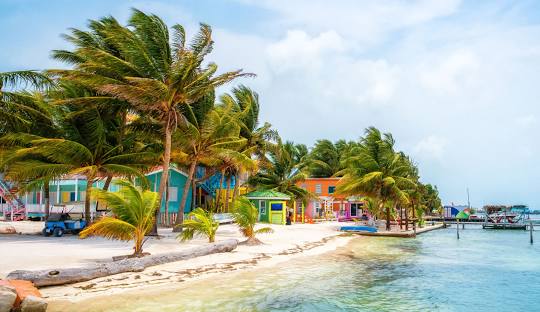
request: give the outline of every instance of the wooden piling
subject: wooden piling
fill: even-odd
[[[530,234],[530,244],[533,244],[533,224],[531,220],[529,226]]]
[[[459,219],[456,219],[457,223],[456,225],[457,233],[457,237],[458,241],[460,239],[459,230]]]

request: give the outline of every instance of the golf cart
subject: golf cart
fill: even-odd
[[[54,235],[56,237],[61,237],[66,233],[77,234],[81,231],[86,227],[86,221],[79,219],[73,221],[69,213],[62,213],[54,213],[50,214],[45,223],[45,227],[42,231],[43,235],[46,236]]]

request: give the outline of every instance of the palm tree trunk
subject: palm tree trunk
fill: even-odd
[[[233,194],[232,201],[234,205],[234,203],[238,195],[239,191],[239,173],[238,170],[235,174],[235,182]],[[233,208],[234,210],[234,207]]]
[[[224,208],[224,212],[228,212],[229,210],[229,204],[230,192],[231,182],[231,178],[229,175],[227,178],[227,186],[225,198]]]
[[[85,219],[86,223],[89,224],[91,223],[91,213],[90,209],[91,199],[91,191],[94,178],[93,176],[87,176],[86,192],[84,209]]]
[[[170,226],[169,219],[169,195],[170,197],[169,188],[169,179],[167,179],[165,191],[165,200],[164,219],[164,225],[166,226]]]
[[[405,217],[406,219],[405,228],[408,232],[409,226],[408,211],[407,207],[406,209],[405,207]]]
[[[215,206],[216,212],[219,212],[219,207],[221,196],[221,191],[224,179],[225,171],[226,170],[222,170],[219,184],[218,190],[216,194],[216,204],[215,202],[216,208]]]
[[[48,218],[50,214],[50,187],[49,180],[46,180],[44,183],[44,194],[45,208],[44,206],[45,212],[45,219],[49,219]]]
[[[162,169],[163,169],[158,191],[159,193],[159,201],[158,208],[155,213],[154,220],[154,224],[151,232],[147,235],[152,236],[158,236],[157,223],[161,209],[161,204],[163,196],[165,192],[166,184],[168,180],[170,160],[171,154],[171,137],[172,135],[170,127],[170,120],[168,120],[164,127],[165,132],[164,141],[164,152],[163,156]]]
[[[105,181],[103,188],[104,191],[107,191],[111,183],[113,177],[112,175],[108,175]],[[96,213],[97,211],[99,206],[99,202],[96,202]]]
[[[197,206],[197,201],[196,203],[197,198],[196,183],[195,179],[192,179],[192,186],[191,184],[192,190],[192,199],[191,204],[190,211],[193,211]]]
[[[190,166],[186,183],[185,183],[180,205],[177,218],[175,223],[175,227],[173,228],[173,232],[181,232],[183,227],[179,226],[183,223],[184,211],[187,200],[187,198],[191,184],[194,174],[196,168],[197,162],[196,160],[193,160]]]

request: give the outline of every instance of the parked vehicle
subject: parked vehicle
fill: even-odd
[[[77,234],[81,231],[87,226],[86,222],[82,219],[73,220],[69,213],[53,213],[55,214],[50,214],[49,218],[46,220],[44,229],[42,231],[43,235],[46,236],[54,235],[56,237],[61,237],[66,233]]]

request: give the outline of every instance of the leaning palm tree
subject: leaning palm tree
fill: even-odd
[[[183,192],[179,208],[179,214],[176,222],[177,226],[183,223],[183,213],[186,205],[189,189],[191,185],[197,165],[217,166],[221,163],[223,158],[236,159],[246,159],[247,157],[234,149],[245,144],[245,139],[239,138],[239,127],[236,123],[232,114],[225,107],[215,107],[208,112],[202,119],[197,122],[189,122],[187,125],[180,127],[175,136],[175,143],[178,148],[173,155],[175,160],[188,166],[188,177]],[[181,231],[182,227],[176,226],[173,231]]]
[[[33,95],[38,94],[25,91],[19,91],[20,87],[30,86],[35,89],[46,88],[50,87],[54,83],[48,77],[40,73],[33,71],[16,71],[12,72],[0,72],[0,135],[9,132],[29,132],[30,129],[35,129],[45,128],[46,131],[50,124],[50,111]]]
[[[177,235],[177,238],[183,241],[191,240],[197,235],[207,237],[210,243],[213,243],[215,240],[215,236],[219,226],[219,222],[215,220],[212,212],[206,211],[201,208],[197,208],[188,215],[188,219],[184,220],[181,225],[183,229],[182,232]]]
[[[234,202],[233,218],[236,223],[239,226],[241,233],[248,239],[244,242],[248,245],[257,245],[262,243],[256,238],[256,234],[271,233],[273,232],[273,229],[269,227],[264,227],[255,229],[256,224],[258,220],[258,210],[247,198],[243,197],[238,197]]]
[[[404,158],[402,153],[396,153],[394,150],[394,140],[390,134],[384,134],[384,137],[378,129],[371,127],[366,130],[366,136],[362,139],[359,147],[354,150],[350,157],[346,159],[346,168],[342,171],[343,177],[337,186],[336,193],[347,195],[356,195],[360,194],[378,199],[381,209],[385,209],[386,215],[386,229],[390,231],[390,222],[393,208],[388,205],[389,201],[395,204],[409,205],[409,200],[406,190],[414,186],[414,182],[409,176],[410,167]]]
[[[127,151],[120,153],[120,145],[112,145],[107,137],[111,128],[107,125],[111,122],[106,119],[94,109],[82,111],[76,111],[72,114],[68,114],[63,123],[64,138],[44,138],[30,135],[12,134],[4,136],[0,142],[19,141],[23,140],[24,146],[15,150],[4,160],[6,177],[15,181],[50,180],[69,175],[85,175],[87,183],[84,209],[86,222],[90,223],[91,219],[90,209],[92,185],[99,180],[114,176],[123,177],[140,177],[143,183],[147,181],[142,172],[154,164],[157,158],[155,153],[141,149]]]
[[[164,196],[170,163],[173,132],[178,125],[184,124],[186,106],[194,105],[197,101],[217,87],[237,78],[248,75],[239,70],[216,75],[217,64],[205,62],[205,57],[213,50],[212,32],[210,26],[201,23],[199,31],[190,44],[186,43],[186,34],[184,28],[178,24],[172,26],[172,37],[166,24],[157,15],[148,15],[134,8],[128,26],[124,27],[112,17],[106,17],[99,21],[90,21],[94,32],[88,33],[75,29],[68,39],[77,45],[77,51],[57,51],[56,56],[75,64],[74,70],[54,71],[66,79],[75,80],[98,91],[102,94],[115,97],[131,104],[133,110],[140,114],[152,116],[161,126],[163,153],[162,159],[163,173],[159,187],[160,196]],[[104,36],[105,40],[95,41],[96,36]]]
[[[120,190],[116,192],[112,192],[96,189],[93,192],[93,197],[98,200],[106,204],[108,208],[112,211],[113,216],[104,216],[81,232],[79,237],[84,238],[92,235],[106,237],[104,238],[126,241],[134,241],[134,251],[133,256],[139,257],[143,255],[143,246],[145,242],[145,235],[149,233],[152,228],[154,221],[154,212],[158,208],[159,198],[158,193],[147,190],[140,189],[129,182],[119,180],[114,183],[120,186]]]

